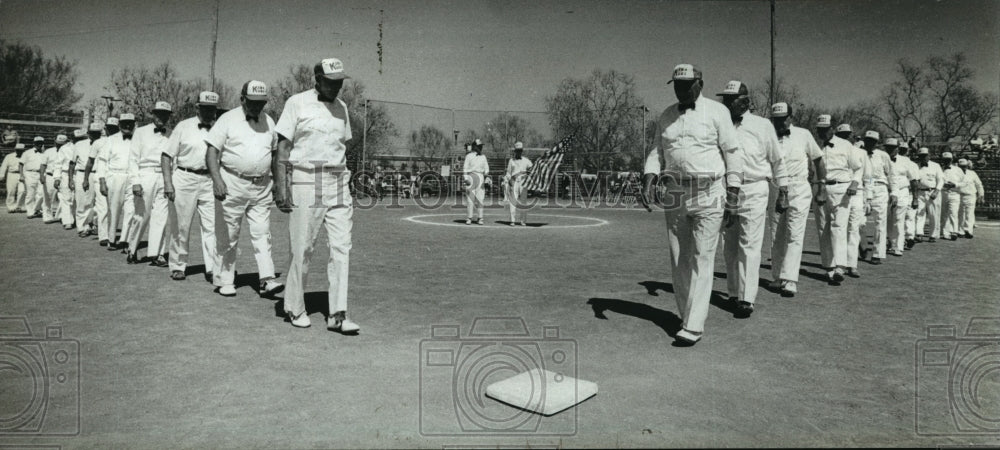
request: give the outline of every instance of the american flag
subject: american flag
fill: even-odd
[[[551,183],[557,173],[565,155],[565,151],[572,143],[575,137],[575,133],[571,133],[570,135],[560,141],[551,149],[547,151],[534,162],[525,184],[525,189],[529,191],[540,191],[544,192],[548,190]]]

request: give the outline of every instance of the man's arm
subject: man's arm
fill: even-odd
[[[227,187],[221,177],[220,168],[219,150],[210,143],[207,145],[206,156],[206,164],[213,182],[213,192],[217,200],[225,200],[227,193]]]
[[[95,161],[95,157],[89,157],[85,166],[84,172],[83,185],[84,191],[89,190],[89,182],[90,176],[94,166]]]
[[[277,150],[275,154],[272,158],[272,176],[274,180],[274,193],[275,201],[280,211],[287,213],[291,211],[294,206],[290,195],[291,191],[290,183],[291,179],[290,175],[291,167],[289,160],[292,147],[292,142],[279,133],[278,138]]]

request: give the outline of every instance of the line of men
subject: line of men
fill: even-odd
[[[168,102],[157,101],[151,111],[151,123],[137,127],[135,115],[127,112],[107,119],[105,127],[95,121],[87,130],[74,130],[72,142],[64,135],[57,136],[54,146],[43,151],[44,139],[36,136],[32,148],[4,160],[2,170],[17,203],[17,184],[24,184],[28,219],[42,217],[45,224],[61,221],[66,231],[76,227],[81,238],[97,234],[100,246],[125,253],[128,265],[151,260],[151,266],[169,267],[172,280],[186,280],[189,235],[195,214],[199,219],[205,276],[222,296],[236,296],[235,270],[241,226],[245,217],[260,278],[259,293],[264,298],[285,290],[284,307],[290,323],[298,328],[311,325],[303,300],[309,265],[319,231],[325,228],[330,248],[327,329],[344,333],[357,333],[361,327],[346,315],[353,204],[349,186],[351,173],[346,166],[346,142],[352,138],[347,106],[338,96],[348,76],[340,59],[327,58],[314,65],[315,88],[289,97],[277,123],[263,111],[268,99],[267,84],[252,79],[241,87],[240,106],[217,116],[219,95],[205,90],[199,94],[197,115],[180,121],[172,130],[166,127],[174,111]],[[288,215],[291,257],[286,286],[276,280],[271,248],[270,214],[273,204]],[[137,257],[141,240],[148,242],[144,259]],[[8,199],[8,212],[23,212]]]
[[[844,123],[833,129],[831,115],[820,115],[815,127],[821,146],[809,130],[791,124],[792,108],[784,101],[770,107],[770,121],[750,112],[749,88],[739,80],[730,81],[718,95],[722,103],[703,97],[702,72],[691,64],[677,64],[670,79],[677,101],[659,116],[657,143],[646,159],[641,202],[648,207],[658,197],[667,215],[667,242],[674,289],[683,326],[675,335],[676,345],[689,346],[701,341],[712,293],[715,253],[719,236],[723,235],[728,297],[736,317],[747,318],[753,313],[758,290],[760,261],[766,227],[771,232],[771,288],[790,298],[796,294],[806,224],[811,204],[820,238],[821,257],[830,285],[839,285],[847,276],[861,277],[857,267],[860,258],[879,265],[887,253],[899,257],[924,237],[931,243],[942,236],[952,239],[973,237],[975,204],[983,199],[983,184],[964,158],[953,167],[951,153],[942,154],[944,168],[929,159],[929,148],[919,148],[916,163],[907,157],[908,147],[889,137],[879,150],[880,133],[866,130],[858,146],[851,144],[852,125]],[[942,215],[942,195],[946,212]]]

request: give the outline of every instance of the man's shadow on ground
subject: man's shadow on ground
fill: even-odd
[[[593,309],[595,317],[602,320],[609,320],[605,313],[609,311],[649,321],[661,328],[671,337],[675,337],[677,332],[681,330],[683,322],[679,316],[673,312],[660,309],[646,304],[618,299],[604,298],[591,298],[586,302]],[[714,306],[731,314],[736,314],[736,305],[730,303],[725,294],[719,291],[713,291],[710,303]],[[654,281],[645,281],[637,283],[647,289],[647,294],[651,296],[659,296],[659,290],[668,293],[674,293],[673,284]]]

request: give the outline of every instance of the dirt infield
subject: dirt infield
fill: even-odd
[[[350,316],[363,327],[359,336],[343,336],[321,327],[326,298],[325,238],[321,238],[311,266],[306,304],[314,326],[296,330],[281,315],[281,302],[256,295],[256,269],[247,234],[242,237],[237,297],[221,298],[194,269],[186,281],[171,281],[168,269],[125,264],[125,255],[98,247],[97,241],[20,215],[0,213],[1,315],[26,318],[37,340],[44,340],[47,326],[61,326],[61,339],[79,341],[79,352],[61,356],[66,368],[79,362],[78,392],[70,369],[68,379],[34,395],[48,395],[47,418],[38,431],[0,434],[0,444],[50,444],[71,447],[155,448],[536,446],[597,447],[815,446],[922,446],[1000,443],[996,435],[971,434],[949,398],[949,371],[931,371],[915,355],[929,325],[955,325],[959,341],[972,317],[998,316],[1000,228],[985,222],[973,240],[919,244],[902,258],[891,257],[880,267],[861,263],[862,277],[832,288],[822,280],[814,225],[809,222],[798,297],[784,298],[762,288],[753,317],[742,321],[726,311],[724,264],[718,251],[715,306],[710,309],[704,341],[689,349],[671,346],[679,322],[667,265],[663,214],[628,210],[553,210],[530,220],[533,228],[506,227],[506,212],[489,210],[489,227],[453,227],[406,220],[415,215],[452,214],[461,221],[465,209],[424,210],[406,204],[399,209],[356,210],[350,282]],[[521,317],[544,353],[543,327],[557,327],[560,341],[574,350],[564,368],[601,386],[598,395],[533,430],[517,432],[464,425],[449,397],[454,377],[426,371],[422,343],[431,338],[431,325],[459,325],[462,335],[441,345],[459,345],[476,318]],[[0,418],[12,418],[34,399],[26,374],[0,376],[4,398]],[[287,215],[272,212],[275,265],[283,275],[288,266]],[[1000,378],[995,370],[982,378],[977,395],[993,404],[980,405],[990,419],[1000,419]],[[560,224],[592,223],[606,220],[604,225],[561,229]],[[79,424],[75,423],[74,395],[79,395]],[[498,406],[485,399],[481,407],[494,412]],[[427,416],[450,409],[456,416]],[[191,264],[202,263],[196,249]],[[200,246],[195,230],[191,249]],[[70,436],[36,436],[60,432]]]

